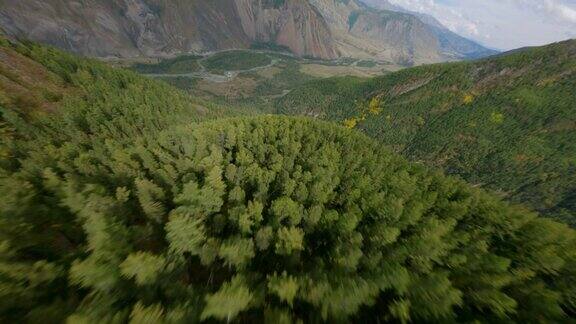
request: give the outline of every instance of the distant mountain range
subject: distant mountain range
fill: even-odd
[[[441,48],[446,55],[459,58],[472,59],[484,57],[496,54],[498,51],[487,48],[471,40],[461,36],[451,31],[435,18],[428,14],[410,11],[396,5],[392,4],[386,0],[363,0],[363,2],[378,9],[402,12],[416,16],[416,17],[430,28],[439,40],[441,44]]]
[[[383,2],[378,10],[356,0],[213,0],[209,1],[127,0],[76,1],[48,0],[5,0],[0,3],[0,25],[7,34],[49,44],[80,54],[99,57],[160,57],[192,52],[196,53],[234,48],[247,48],[255,44],[271,44],[283,46],[297,55],[329,59],[341,57],[368,58],[408,65],[430,63],[487,56],[497,53],[451,32],[430,16],[412,13]]]

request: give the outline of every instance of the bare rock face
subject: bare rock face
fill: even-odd
[[[442,45],[447,43],[447,37],[414,15],[385,10],[372,9],[356,0],[1,0],[0,5],[0,26],[9,35],[49,44],[83,55],[102,57],[160,57],[192,52],[196,53],[233,48],[246,48],[256,42],[267,42],[285,46],[298,55],[328,59],[340,57],[374,58],[399,63],[426,63],[443,61],[458,55],[460,47],[469,50],[470,46],[461,40],[450,44],[451,56],[445,55]]]
[[[344,56],[372,58],[389,61],[397,63],[412,64],[439,62],[447,59],[441,52],[438,39],[425,24],[413,15],[389,10],[378,10],[368,7],[362,3],[355,0],[309,0],[327,20],[338,43],[338,49]]]
[[[288,47],[296,54],[302,56],[310,56],[324,58],[336,58],[338,54],[335,48],[329,28],[321,15],[307,1],[301,0],[234,0],[244,29],[249,38],[257,42],[269,42]]]
[[[162,56],[191,51],[196,52],[225,48],[246,47],[250,42],[243,31],[231,0],[192,1],[180,0],[111,0],[89,1],[45,0],[6,0],[0,3],[0,24],[8,34],[50,44],[74,52],[91,56],[117,56],[121,57],[142,56]]]
[[[353,24],[350,25],[350,32],[360,38],[364,38],[377,44],[382,48],[376,56],[382,59],[409,64],[431,63],[447,60],[442,56],[438,39],[435,36],[424,24],[414,17],[391,12],[389,13],[368,13],[360,14]]]
[[[436,18],[424,13],[411,12],[403,8],[392,4],[386,0],[361,0],[365,3],[379,9],[400,13],[404,13],[410,16],[416,17],[419,21],[423,23],[428,34],[432,33],[432,35],[439,47],[439,51],[443,59],[470,59],[483,57],[496,54],[499,52],[484,47],[451,31],[440,23]]]

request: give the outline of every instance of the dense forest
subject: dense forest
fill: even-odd
[[[121,69],[114,69],[103,63],[70,55],[55,49],[31,43],[14,43],[4,40],[0,44],[0,55],[10,58],[0,64],[0,125],[5,128],[2,132],[10,132],[13,138],[17,134],[19,138],[40,138],[48,143],[59,139],[89,145],[97,138],[124,138],[128,140],[153,130],[161,130],[175,125],[227,116],[252,114],[257,111],[246,107],[228,107],[192,97],[186,93],[164,83],[142,77],[136,73]]]
[[[408,69],[373,79],[363,80],[348,77],[314,81],[299,87],[276,102],[279,113],[311,116],[341,122],[361,130],[410,160],[443,169],[447,173],[459,176],[471,183],[495,191],[511,201],[525,203],[544,214],[576,225],[576,39],[539,48],[527,49],[478,61],[430,65]],[[375,113],[367,113],[374,100],[379,103]]]
[[[565,224],[541,217],[537,213],[418,163],[408,162],[376,140],[352,128],[368,129],[370,121],[388,113],[384,97],[355,102],[355,111],[341,117],[348,127],[304,117],[272,116],[251,116],[257,111],[216,105],[197,99],[162,82],[34,44],[2,42],[2,53],[25,65],[35,64],[38,75],[44,75],[42,84],[33,83],[17,63],[2,67],[2,81],[0,143],[0,322],[137,323],[191,323],[205,321],[290,323],[295,322],[564,322],[576,316],[576,232]],[[365,85],[361,79],[351,79],[349,83],[331,80],[344,93]],[[31,108],[23,98],[28,96],[41,103]],[[21,92],[5,91],[8,86]]]

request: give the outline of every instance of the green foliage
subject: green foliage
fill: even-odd
[[[250,45],[250,49],[259,50],[263,50],[276,52],[283,53],[290,53],[292,52],[289,47],[283,45],[279,45],[273,42],[255,42]]]
[[[130,315],[130,323],[137,324],[153,324],[162,323],[164,318],[164,311],[160,305],[153,305],[147,307],[138,302],[134,307]]]
[[[157,79],[163,81],[176,88],[184,90],[190,90],[194,89],[197,85],[200,78],[184,76],[171,76],[169,77],[158,77]]]
[[[356,63],[356,66],[360,67],[364,67],[371,68],[376,66],[378,64],[374,61],[370,60],[361,60]]]
[[[224,283],[220,289],[216,293],[206,296],[206,306],[201,315],[201,319],[213,317],[217,319],[229,321],[237,316],[242,311],[247,309],[253,299],[253,295],[243,281],[242,277],[234,277],[230,283]]]
[[[473,62],[441,64],[408,69],[369,80],[360,80],[353,78],[333,78],[310,82],[298,87],[276,102],[277,111],[282,114],[314,116],[356,127],[410,160],[419,161],[461,177],[470,182],[498,192],[511,201],[524,203],[548,216],[560,219],[576,226],[576,110],[576,93],[574,89],[576,65],[576,41],[568,41],[545,47],[530,49]],[[379,96],[383,108],[382,113],[362,119],[364,102]]]
[[[282,70],[273,76],[272,79],[261,81],[255,90],[255,95],[258,96],[275,95],[282,94],[284,91],[289,90],[299,85],[307,83],[307,82],[316,79],[310,75],[301,72],[299,62],[292,60],[285,60],[285,61],[276,65]]]
[[[292,305],[294,299],[297,295],[299,286],[298,285],[298,279],[288,276],[285,271],[281,276],[274,275],[268,279],[268,287],[270,291],[276,294],[281,301],[285,301],[290,305]]]
[[[204,228],[201,219],[195,219],[190,215],[174,212],[165,228],[167,238],[170,243],[170,247],[174,252],[181,253],[189,253],[196,255],[200,252],[200,248],[205,239]]]
[[[221,52],[211,56],[202,62],[202,63],[210,72],[223,74],[225,71],[242,70],[246,70],[270,64],[272,62],[269,56],[265,54],[256,52],[235,50],[237,51],[231,51]]]
[[[533,318],[562,322],[574,308],[576,236],[573,230],[506,203],[480,190],[406,162],[383,149],[380,144],[359,133],[327,123],[298,118],[264,116],[179,125],[159,131],[149,128],[129,142],[124,136],[78,145],[56,139],[47,147],[39,140],[20,140],[23,150],[16,149],[22,161],[0,176],[0,240],[0,282],[1,288],[0,317],[4,321],[47,317],[77,322],[179,323],[206,320],[237,321],[395,321],[528,321]]]
[[[332,120],[342,120],[359,115],[358,111],[350,111],[359,107],[359,103],[365,99],[358,96],[358,89],[367,81],[363,79],[352,77],[336,77],[326,79],[311,81],[302,86],[295,89],[287,95],[277,101],[278,112],[282,114],[294,114],[311,115],[325,119]]]
[[[197,61],[202,58],[202,56],[190,55],[183,55],[175,58],[162,60],[158,63],[153,64],[139,63],[135,64],[131,67],[134,71],[145,74],[183,74],[187,73],[196,72],[200,70],[200,66]]]
[[[565,322],[576,313],[576,233],[565,225],[545,219],[466,184],[402,160],[362,134],[331,124],[307,119],[270,116],[199,122],[230,113],[214,105],[203,104],[168,85],[32,44],[9,45],[59,76],[71,91],[60,100],[55,113],[36,116],[23,115],[12,107],[2,110],[0,151],[10,158],[0,162],[0,322],[141,323],[186,323],[202,321],[279,322],[513,322]],[[360,116],[358,126],[369,131],[373,120],[395,121],[399,116],[397,96],[410,103],[421,69],[392,76],[411,79],[410,86],[393,86],[384,94],[372,88],[361,97],[341,100],[330,87],[351,95],[375,81],[342,78],[313,86],[319,105],[352,103],[353,110],[324,111],[322,117],[347,119]],[[484,105],[482,92],[466,89],[452,98],[468,111],[478,112],[476,123],[492,133],[519,117],[509,109]],[[543,100],[520,88],[514,93],[534,113],[539,114]],[[547,153],[547,141],[533,136],[526,146],[533,152]],[[410,116],[414,127],[427,127],[434,119],[429,115]],[[558,86],[565,76],[552,75],[539,83]],[[472,94],[472,100],[464,104],[465,94]],[[306,103],[304,96],[297,109]]]
[[[137,284],[142,285],[155,282],[161,270],[163,269],[165,262],[163,258],[144,252],[138,252],[130,255],[120,264],[121,273],[129,279],[134,278]]]

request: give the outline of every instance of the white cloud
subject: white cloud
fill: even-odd
[[[545,0],[544,3],[545,7],[548,11],[550,13],[563,20],[567,22],[576,24],[576,9],[569,6],[558,1],[550,0]]]
[[[447,27],[453,31],[492,47],[503,49],[510,49],[525,46],[540,45],[576,36],[576,0],[388,0],[392,3],[414,11],[430,14],[438,19]],[[374,3],[385,0],[370,0]]]

